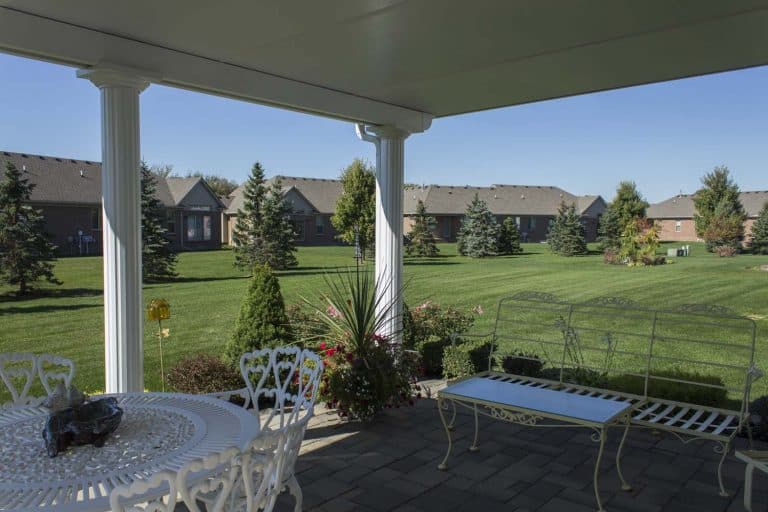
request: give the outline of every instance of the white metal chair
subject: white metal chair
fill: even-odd
[[[280,492],[286,487],[296,500],[295,511],[301,511],[302,493],[294,474],[295,466],[307,426],[314,412],[314,406],[319,390],[323,367],[322,359],[314,352],[296,347],[279,347],[274,349],[264,349],[244,354],[240,361],[241,372],[249,391],[254,412],[261,422],[261,434],[254,442],[249,453],[244,456],[244,476],[249,503],[249,511],[262,508],[266,511],[271,510]],[[264,399],[274,399],[274,404],[269,410],[261,411],[261,404]]]
[[[48,354],[40,354],[37,358],[37,370],[39,378],[47,395],[51,395],[56,387],[56,382],[63,381],[66,387],[69,388],[74,377],[75,373],[75,366],[72,360],[60,356]]]
[[[137,480],[128,485],[115,487],[110,494],[110,506],[112,512],[173,512],[177,503],[177,491],[176,482],[177,474],[169,471],[163,471],[153,475],[147,480]],[[147,501],[145,497],[150,491],[155,491],[167,487],[167,492],[163,497]]]
[[[242,481],[240,451],[236,448],[230,448],[220,453],[214,454],[204,458],[196,459],[188,463],[179,471],[176,482],[176,486],[185,504],[190,512],[202,512],[199,504],[203,503],[205,512],[217,512],[232,511],[239,507],[234,504],[233,490]],[[195,473],[205,470],[215,470],[214,476],[193,483]]]
[[[11,400],[0,405],[1,408],[29,405],[36,398],[28,396],[37,374],[37,359],[35,355],[31,353],[0,353],[0,379],[2,380],[11,396]]]

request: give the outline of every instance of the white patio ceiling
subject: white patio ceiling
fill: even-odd
[[[428,127],[432,118],[589,92],[768,64],[768,0],[527,0],[341,0],[329,1],[75,0],[0,0],[0,49],[84,68],[105,62],[150,71],[155,82],[360,122],[398,125],[416,133]]]

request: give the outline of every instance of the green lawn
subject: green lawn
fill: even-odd
[[[722,259],[705,253],[700,245],[694,245],[692,257],[678,259],[676,264],[650,268],[632,268],[604,265],[599,255],[571,258],[550,255],[545,244],[526,244],[522,255],[483,260],[475,260],[457,256],[454,245],[441,245],[441,257],[422,260],[406,260],[407,300],[413,306],[428,298],[440,303],[470,306],[480,304],[488,312],[480,318],[478,328],[489,327],[494,303],[499,297],[523,290],[545,291],[569,300],[579,301],[599,296],[623,296],[652,307],[669,307],[686,303],[706,302],[730,307],[741,314],[753,316],[758,322],[758,364],[768,370],[768,272],[758,272],[750,268],[768,262],[768,258],[748,255]],[[26,300],[14,300],[0,287],[0,351],[30,351],[55,353],[74,359],[78,368],[77,384],[89,391],[103,389],[103,317],[101,289],[101,258],[63,258],[57,265],[57,275],[65,284],[46,290],[46,295]],[[227,250],[180,254],[178,269],[182,278],[175,283],[144,286],[144,298],[164,297],[171,302],[173,317],[167,324],[172,332],[164,353],[167,367],[187,354],[199,351],[219,353],[230,335],[247,282],[246,276],[232,267],[232,254]],[[323,274],[329,270],[342,269],[354,263],[350,247],[300,248],[298,269],[279,273],[286,304],[298,300],[301,296],[316,297],[323,288]],[[145,362],[146,384],[149,389],[159,389],[159,354],[152,324],[145,325]],[[761,383],[757,391],[764,394],[767,385]]]

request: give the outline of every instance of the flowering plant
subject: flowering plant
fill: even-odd
[[[314,306],[328,333],[317,349],[324,359],[325,370],[321,384],[320,398],[330,406],[336,408],[341,416],[352,420],[369,421],[385,407],[398,407],[404,404],[412,404],[416,394],[415,382],[417,362],[411,353],[403,350],[401,346],[381,334],[385,319],[395,306],[397,298],[390,304],[385,298],[388,285],[378,286],[370,272],[356,268],[344,273],[339,272],[335,278],[325,277],[329,292],[321,297],[325,307]]]

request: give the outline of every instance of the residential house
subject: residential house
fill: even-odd
[[[291,219],[297,236],[296,241],[298,245],[331,245],[340,243],[336,238],[337,233],[331,223],[331,217],[334,213],[336,203],[342,192],[341,180],[280,176],[276,176],[267,180],[268,187],[276,180],[280,180],[284,196],[291,205]],[[243,191],[243,186],[236,189],[225,201],[227,207],[224,213],[221,231],[223,244],[232,244],[232,234],[237,218],[238,211],[242,209],[244,200]]]
[[[600,195],[576,196],[557,187],[547,186],[499,185],[487,187],[455,186],[433,185],[409,188],[404,193],[404,232],[408,232],[411,228],[418,201],[421,200],[425,203],[428,213],[436,219],[437,225],[435,235],[440,241],[449,242],[455,241],[467,206],[473,199],[476,194],[487,203],[490,211],[496,215],[498,221],[502,222],[507,217],[513,217],[520,231],[522,241],[539,242],[545,240],[551,223],[557,214],[559,206],[563,201],[569,204],[575,204],[583,224],[587,241],[596,241],[598,222],[607,205]]]
[[[11,161],[35,185],[29,203],[42,210],[46,222],[45,229],[57,246],[59,255],[77,255],[100,254],[102,249],[101,166],[99,162],[7,152],[0,152],[0,166],[4,169],[7,161]],[[220,247],[221,236],[220,231],[222,214],[224,206],[202,178],[182,178],[171,177],[157,180],[157,197],[165,207],[167,234],[174,250],[182,251],[216,249]]]
[[[660,240],[665,241],[701,241],[696,233],[694,219],[696,211],[694,203],[695,194],[680,194],[650,206],[647,211],[647,217],[660,225]],[[768,200],[768,191],[747,191],[740,193],[739,198],[745,210],[747,217],[745,221],[745,241],[750,239],[752,226],[757,218],[761,209]]]

